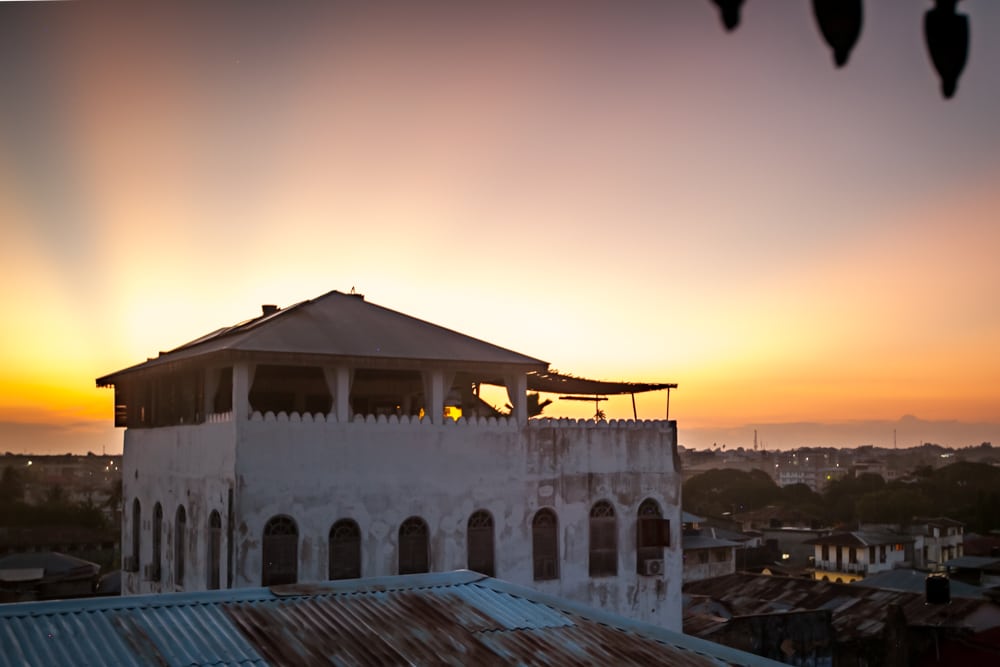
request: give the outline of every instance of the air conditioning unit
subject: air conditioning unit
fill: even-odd
[[[143,567],[143,580],[150,581],[159,581],[161,573],[159,564],[149,564]]]
[[[641,574],[648,576],[661,576],[664,572],[664,559],[647,559],[642,563]]]

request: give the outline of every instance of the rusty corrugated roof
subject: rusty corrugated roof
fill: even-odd
[[[881,635],[889,604],[900,604],[909,624],[916,626],[969,627],[969,619],[975,612],[992,603],[982,600],[952,598],[950,605],[926,605],[923,594],[871,588],[806,579],[737,573],[711,579],[688,582],[684,587],[685,594],[691,596],[706,596],[721,604],[734,616],[748,616],[778,612],[826,609],[831,611],[838,641]],[[685,621],[685,630],[707,637],[720,626],[692,618],[690,624]]]
[[[466,571],[253,589],[0,605],[0,666],[105,664],[124,665],[466,665],[475,664],[504,665],[777,665],[770,660],[608,613]]]

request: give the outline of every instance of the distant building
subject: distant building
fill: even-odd
[[[964,523],[944,517],[934,518],[917,518],[912,521],[907,531],[912,535],[920,535],[923,543],[918,556],[916,565],[922,568],[937,569],[943,566],[946,561],[963,556]]]
[[[986,588],[1000,587],[1000,557],[963,556],[949,560],[944,563],[945,568],[952,578],[969,584]]]
[[[884,534],[896,534],[906,536],[913,539],[913,555],[908,559],[916,569],[941,570],[945,561],[962,556],[965,552],[964,547],[964,523],[945,517],[926,518],[917,517],[907,524],[862,524],[859,529],[864,532],[872,532]]]
[[[91,596],[95,593],[99,579],[100,568],[98,564],[56,552],[41,551],[39,552],[11,554],[0,558],[0,603],[71,598]]]
[[[804,484],[817,493],[821,492],[833,481],[844,478],[848,475],[848,469],[837,467],[810,467],[803,463],[781,466],[777,471],[777,484],[783,487],[798,484]]]
[[[683,582],[687,582],[732,574],[736,569],[735,549],[741,545],[736,541],[717,537],[715,527],[702,527],[703,518],[684,512],[682,513],[683,527],[682,543],[683,551]]]
[[[804,542],[814,547],[814,579],[846,584],[871,574],[888,570],[912,562],[913,537],[856,531],[831,534],[815,538]]]
[[[817,472],[815,468],[810,468],[794,466],[779,469],[778,474],[778,485],[783,487],[798,484],[803,484],[815,491],[817,488]]]
[[[667,628],[680,629],[682,558],[680,532],[680,484],[675,421],[528,420],[528,390],[595,396],[668,388],[675,385],[595,382],[549,373],[547,363],[372,304],[359,295],[333,293],[283,309],[266,305],[259,317],[214,332],[146,362],[100,378],[98,386],[115,386],[115,425],[124,427],[123,594],[238,588],[468,568]],[[505,386],[512,414],[500,415],[478,396],[482,385]]]
[[[6,526],[0,527],[0,557],[10,554],[52,551],[87,560],[97,561],[107,566],[115,561],[118,544],[118,529],[101,529],[67,525],[47,526]]]
[[[782,566],[790,572],[806,574],[813,565],[815,558],[815,548],[810,540],[829,534],[831,529],[817,529],[789,526],[790,527],[765,528],[760,531],[765,544],[770,544],[780,553]]]
[[[684,633],[774,657],[790,664],[827,665],[994,664],[1000,647],[995,631],[1000,625],[1000,606],[989,600],[952,597],[950,604],[929,604],[924,593],[895,591],[805,579],[739,573],[685,584]],[[977,662],[937,662],[941,647],[953,642],[967,642],[975,636],[981,645],[983,632],[994,631],[985,651],[987,658]],[[910,659],[902,659],[893,651],[903,646]]]

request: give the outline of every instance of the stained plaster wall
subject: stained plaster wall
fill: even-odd
[[[688,550],[685,554],[683,572],[684,582],[695,581],[728,575],[736,572],[735,559],[735,549],[731,547],[725,547],[728,555],[726,560],[718,561],[715,554],[717,548],[703,550],[708,553],[708,563],[701,563],[699,557],[699,550]]]
[[[265,523],[278,513],[293,517],[299,529],[299,581],[324,580],[328,575],[328,536],[331,525],[342,517],[356,520],[362,531],[362,577],[397,574],[398,526],[409,516],[421,516],[430,528],[430,570],[443,571],[467,567],[466,524],[474,510],[484,509],[493,514],[497,577],[679,631],[681,626],[680,473],[675,467],[676,434],[674,422],[617,422],[601,424],[571,420],[542,420],[523,427],[501,420],[433,424],[394,418],[357,418],[350,423],[257,414],[239,426],[239,447],[236,462],[238,508],[235,586],[261,585],[261,537]],[[664,549],[665,576],[657,578],[636,574],[636,512],[644,498],[654,498],[671,524],[671,547]],[[617,518],[618,576],[591,578],[588,573],[589,511],[594,502],[604,499],[613,503]],[[534,582],[530,526],[535,512],[541,507],[553,507],[559,519],[560,577],[556,580]]]
[[[234,487],[236,424],[226,415],[212,423],[147,429],[126,429],[124,438],[123,465],[122,557],[131,556],[133,499],[139,497],[141,513],[140,564],[137,572],[122,572],[122,594],[153,593],[186,590],[203,590],[207,587],[209,514],[216,509],[222,518],[220,581],[224,588],[227,574],[227,538],[226,531],[228,491]],[[161,573],[159,581],[150,581],[145,569],[153,560],[152,523],[155,502],[160,502],[163,510],[161,546]],[[186,518],[184,584],[175,583],[175,515],[180,504],[185,506]]]

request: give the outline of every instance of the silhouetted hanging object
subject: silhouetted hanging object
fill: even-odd
[[[828,45],[833,49],[834,61],[838,68],[845,64],[860,34],[863,20],[862,0],[813,0],[814,15],[824,38]]]
[[[722,22],[727,31],[732,31],[739,25],[741,8],[744,0],[712,0],[719,10]]]
[[[941,89],[943,96],[947,99],[952,97],[956,91],[958,79],[967,61],[969,38],[969,27],[967,15],[955,13],[957,0],[936,0],[934,8],[925,13],[924,28],[927,47],[933,64],[941,79]]]

